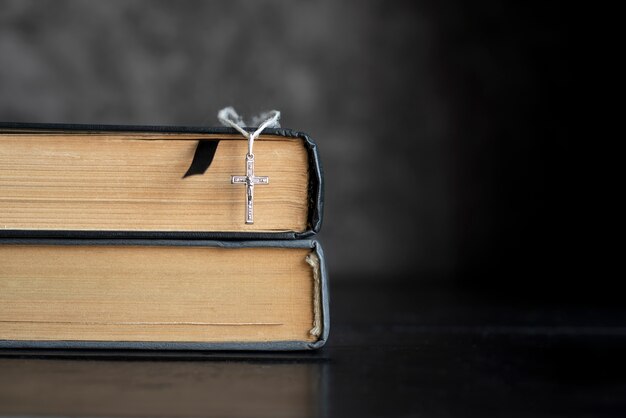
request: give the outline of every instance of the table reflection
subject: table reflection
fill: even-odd
[[[204,415],[230,417],[266,417],[324,416],[328,390],[325,369],[327,365],[324,361],[296,361],[289,359],[205,359],[201,361],[177,360],[146,360],[23,358],[0,358],[0,416],[28,415],[65,416],[132,416],[175,417]]]

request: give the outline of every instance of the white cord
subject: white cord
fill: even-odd
[[[266,128],[279,126],[278,121],[280,118],[280,111],[273,110],[267,113],[268,117],[265,121],[264,120],[252,134],[243,129],[244,123],[242,118],[238,114],[233,107],[227,107],[218,111],[218,118],[221,123],[226,126],[229,126],[235,129],[248,139],[248,155],[253,156],[253,145],[254,141],[262,132]]]

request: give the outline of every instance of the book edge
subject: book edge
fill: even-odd
[[[280,136],[288,138],[299,138],[303,140],[307,150],[309,167],[309,198],[308,229],[304,231],[258,232],[191,231],[131,231],[117,230],[95,231],[51,230],[0,230],[0,237],[15,238],[121,238],[140,239],[145,238],[186,239],[303,239],[314,236],[320,231],[323,217],[324,191],[323,175],[317,143],[306,133],[285,128],[267,128],[263,134]],[[237,134],[236,129],[224,127],[195,127],[144,125],[109,125],[42,123],[0,122],[0,133],[55,131],[62,132],[140,132],[171,133],[226,134]],[[252,127],[245,130],[254,131]]]
[[[298,341],[244,342],[171,342],[93,341],[62,341],[0,340],[0,349],[121,349],[144,350],[180,350],[241,351],[281,351],[314,350],[323,347],[328,339],[330,328],[330,322],[328,274],[321,244],[314,240],[270,241],[189,241],[165,240],[94,240],[40,239],[14,239],[0,238],[0,245],[103,245],[176,246],[236,248],[268,247],[281,248],[310,248],[316,253],[320,261],[320,272],[322,312],[322,333],[316,342]]]

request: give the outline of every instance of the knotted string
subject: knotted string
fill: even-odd
[[[248,155],[253,156],[253,146],[254,142],[262,132],[265,129],[269,127],[279,127],[280,111],[274,110],[260,116],[265,118],[265,119],[254,132],[250,133],[243,129],[244,125],[243,119],[238,114],[233,107],[227,107],[218,111],[218,119],[223,125],[232,127],[242,134],[246,138],[248,139]]]

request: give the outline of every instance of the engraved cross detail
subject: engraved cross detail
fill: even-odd
[[[269,184],[269,177],[265,176],[254,176],[254,154],[246,154],[246,176],[239,176],[233,175],[231,178],[231,184],[246,184],[246,203],[245,224],[253,224],[254,185],[265,185]]]

